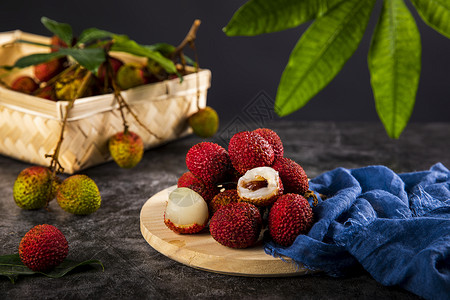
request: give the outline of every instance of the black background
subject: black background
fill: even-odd
[[[142,44],[165,42],[177,45],[184,38],[194,19],[199,18],[202,22],[198,32],[196,45],[198,49],[200,66],[212,70],[212,85],[208,94],[208,103],[218,111],[223,123],[231,120],[242,112],[243,107],[262,94],[273,101],[282,72],[287,62],[290,53],[307,24],[286,31],[254,37],[228,37],[221,31],[237,9],[247,1],[242,0],[222,1],[191,0],[151,1],[88,1],[84,0],[72,1],[16,1],[2,1],[0,15],[0,31],[6,31],[18,29],[27,32],[49,36],[50,34],[40,22],[41,16],[46,16],[57,21],[71,24],[76,36],[85,28],[93,27],[124,34]],[[378,121],[369,80],[367,57],[370,41],[381,7],[381,0],[376,6],[364,38],[359,48],[334,80],[302,109],[292,114],[286,118],[298,120],[371,121]],[[422,40],[422,72],[416,102],[411,121],[416,122],[430,121],[450,122],[450,40],[426,26],[408,1],[408,7],[412,10],[420,31]]]

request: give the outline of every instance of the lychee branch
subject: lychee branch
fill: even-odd
[[[73,99],[69,100],[68,104],[66,108],[66,112],[63,119],[58,142],[53,154],[46,154],[45,156],[46,158],[51,157],[50,168],[52,171],[54,179],[56,177],[56,173],[65,171],[59,161],[59,155],[62,143],[64,139],[64,133],[69,113],[72,108],[74,104],[75,99],[81,97],[85,92],[90,82],[92,74],[91,72],[87,72],[85,76],[83,77],[82,82],[76,93],[75,97]]]
[[[129,112],[139,125],[145,129],[148,133],[152,135],[156,138],[160,140],[163,139],[149,129],[146,125],[142,123],[138,117],[131,109],[121,94],[120,88],[118,87],[116,82],[112,79],[112,84],[113,86],[115,99],[116,99],[119,105],[119,109],[121,114],[122,119],[124,128],[124,133],[128,132],[128,124],[126,120],[125,115],[123,111],[124,108]]]
[[[180,60],[183,67],[183,72],[185,69],[186,62],[184,58],[183,51],[186,45],[190,46],[194,53],[194,57],[196,65],[195,66],[195,71],[197,75],[196,81],[197,89],[197,109],[200,110],[200,98],[199,77],[198,73],[199,69],[199,63],[197,51],[195,44],[196,36],[199,27],[201,23],[200,19],[196,19],[192,25],[187,35],[180,44],[174,51],[172,54],[172,59],[175,59],[178,55],[180,58]]]

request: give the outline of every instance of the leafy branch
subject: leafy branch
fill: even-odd
[[[238,9],[224,29],[227,36],[253,36],[293,28],[312,20],[314,20],[300,38],[293,50],[280,80],[275,103],[275,111],[281,116],[287,115],[303,107],[337,75],[357,48],[364,34],[376,0],[250,0]],[[390,138],[398,138],[408,123],[414,107],[421,69],[421,46],[420,35],[414,19],[403,0],[384,0],[382,10],[372,40],[368,56],[368,63],[377,112]],[[450,39],[450,0],[410,0],[426,24]]]

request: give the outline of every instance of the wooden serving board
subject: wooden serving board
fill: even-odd
[[[164,222],[164,212],[169,193],[176,187],[174,186],[161,191],[154,195],[143,205],[140,215],[140,224],[141,232],[144,238],[153,248],[169,258],[194,268],[219,273],[233,275],[262,277],[285,276],[290,276],[310,274],[314,272],[296,264],[289,258],[276,258],[264,252],[261,239],[255,246],[244,249],[235,249],[224,246],[215,241],[206,229],[200,233],[191,235],[183,235],[177,234],[167,228]]]

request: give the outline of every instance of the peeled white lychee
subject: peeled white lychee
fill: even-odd
[[[283,194],[283,186],[281,180],[277,171],[270,167],[258,167],[248,170],[238,181],[237,188],[238,194],[242,200],[253,204],[260,207],[270,205],[275,202],[278,197]]]
[[[199,232],[207,225],[208,219],[208,206],[204,199],[196,192],[188,188],[182,187],[174,190],[169,194],[169,198],[167,202],[164,214],[164,222],[168,228],[177,233],[186,234],[190,234]]]

